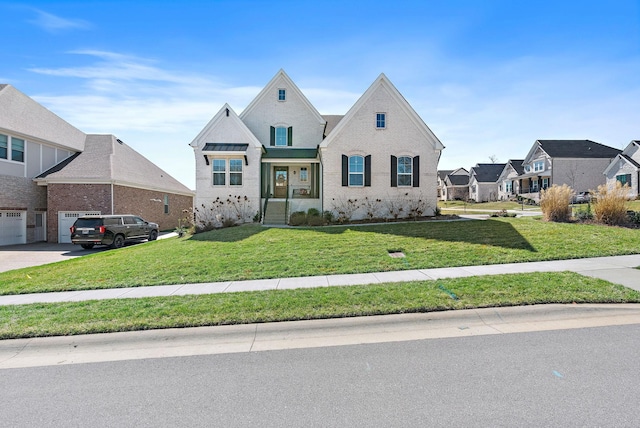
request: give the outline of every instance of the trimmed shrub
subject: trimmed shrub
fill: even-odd
[[[594,217],[597,222],[610,225],[619,225],[624,224],[627,220],[627,210],[626,206],[627,196],[629,189],[627,185],[623,186],[617,180],[615,186],[611,186],[603,185],[599,186],[596,195],[596,199],[593,205]]]
[[[312,216],[320,216],[320,212],[318,209],[314,208],[309,208],[307,211],[307,216],[311,217]]]
[[[298,226],[306,224],[307,217],[305,212],[301,211],[298,211],[294,212],[290,215],[289,224],[293,226]]]
[[[545,221],[565,222],[570,220],[571,214],[570,202],[574,193],[572,189],[564,183],[562,186],[554,185],[550,188],[541,190],[540,195],[540,207]]]

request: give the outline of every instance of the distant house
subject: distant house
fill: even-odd
[[[469,175],[469,199],[478,202],[486,202],[498,200],[498,180],[506,164],[502,163],[481,163],[471,168]]]
[[[0,245],[21,244],[40,241],[57,242],[69,242],[69,228],[81,213],[127,213],[141,215],[146,219],[160,224],[161,229],[175,228],[184,208],[192,208],[193,192],[178,182],[138,153],[111,135],[87,135],[10,85],[0,85],[0,181]]]
[[[459,169],[449,171],[444,175],[441,193],[441,200],[467,200],[469,196],[469,172],[463,168],[457,168]]]
[[[498,179],[498,200],[509,200],[515,197],[519,192],[519,186],[520,182],[518,177],[524,173],[523,160],[509,160],[506,164]]]
[[[250,207],[243,207],[243,216],[253,216],[259,213],[265,224],[284,224],[292,212],[313,209],[332,212],[337,216],[348,211],[351,219],[360,219],[372,215],[381,217],[393,215],[390,208],[397,209],[404,204],[406,213],[411,203],[420,201],[424,208],[423,215],[434,215],[436,206],[437,186],[437,165],[443,145],[384,74],[380,75],[345,115],[321,115],[284,71],[280,70],[247,107],[238,116],[229,105],[224,105],[190,144],[194,150],[196,166],[196,207],[205,210],[217,201],[245,201]]]
[[[603,172],[621,152],[620,150],[588,140],[537,140],[532,147],[523,162],[524,173],[519,177],[520,183],[520,195],[538,201],[540,189],[545,189],[553,185],[568,185],[576,192],[580,192],[592,190],[605,183]]]
[[[615,157],[604,171],[605,178],[608,185],[613,186],[617,181],[624,185],[629,185],[628,198],[637,199],[640,195],[639,176],[640,178],[640,140],[633,140],[628,144],[624,150]]]

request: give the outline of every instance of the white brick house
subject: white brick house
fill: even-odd
[[[604,173],[606,180],[607,186],[614,186],[617,181],[624,185],[629,185],[628,197],[635,200],[640,194],[639,178],[640,176],[640,140],[632,140],[621,153],[617,155],[605,170]]]
[[[344,116],[321,115],[284,71],[280,70],[239,116],[226,104],[191,143],[196,157],[196,207],[205,211],[218,199],[242,200],[246,197],[251,207],[243,207],[243,217],[252,216],[259,212],[267,223],[285,223],[291,212],[308,210],[333,211],[336,216],[347,207],[350,219],[360,219],[368,216],[387,217],[398,215],[397,209],[402,206],[399,216],[403,217],[411,208],[420,210],[423,215],[434,215],[436,206],[437,166],[443,146],[437,138],[388,79],[382,73]]]

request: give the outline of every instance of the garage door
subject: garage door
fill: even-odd
[[[61,211],[57,213],[59,218],[58,225],[58,243],[71,243],[70,232],[70,228],[74,223],[77,218],[84,215],[98,215],[102,214],[98,211],[94,211],[64,212]]]
[[[0,211],[0,245],[25,244],[26,242],[26,211]]]

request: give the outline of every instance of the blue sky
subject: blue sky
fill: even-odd
[[[589,139],[621,149],[640,134],[640,1],[611,0],[607,1],[518,0],[326,1],[282,0],[260,1],[56,1],[0,2],[2,21],[0,83],[10,83],[86,133],[113,133],[190,188],[195,188],[194,154],[188,145],[226,101],[239,113],[282,67],[322,114],[344,114],[381,72],[385,73],[444,144],[439,169],[470,168],[495,156],[499,162],[524,158],[536,139]]]

